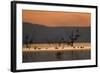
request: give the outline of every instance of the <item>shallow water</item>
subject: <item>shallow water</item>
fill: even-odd
[[[69,50],[67,51],[42,51],[38,52],[40,51],[36,52],[38,51],[34,52],[33,51],[31,52],[23,52],[23,60],[24,64],[26,62],[40,62],[53,61],[63,61],[67,60],[65,61],[70,60],[77,60],[90,59],[91,58],[91,54],[90,50],[86,50],[74,51],[75,50],[71,51],[73,50]]]

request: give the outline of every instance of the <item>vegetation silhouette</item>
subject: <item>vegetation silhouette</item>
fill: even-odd
[[[43,25],[38,24],[34,24],[25,22],[23,22],[23,45],[27,46],[25,47],[27,48],[31,48],[31,47],[35,49],[39,49],[38,48],[40,49],[40,47],[36,46],[31,46],[31,44],[38,43],[45,43],[49,44],[49,47],[53,45],[51,44],[55,44],[57,46],[53,48],[58,49],[60,48],[58,47],[62,47],[63,50],[65,46],[66,45],[70,46],[74,48],[75,48],[74,43],[80,41],[84,41],[82,42],[86,41],[88,42],[91,40],[87,38],[90,37],[87,31],[86,33],[84,30],[87,29],[85,30],[90,32],[90,28],[89,27],[83,28],[85,27],[82,27],[82,31],[81,28],[75,27],[47,27]],[[81,36],[82,33],[87,34],[88,34],[88,37],[85,37],[85,38]],[[81,48],[83,48],[82,45]],[[49,33],[50,30],[50,35]],[[79,31],[81,30],[81,32]],[[41,39],[42,38],[44,39]]]

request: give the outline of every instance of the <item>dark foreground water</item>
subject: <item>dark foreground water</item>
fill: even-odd
[[[81,51],[77,50],[79,51],[60,51],[62,52],[54,51],[50,51],[46,52],[48,51],[34,52],[23,52],[23,60],[24,64],[26,62],[40,62],[53,61],[58,61],[71,60],[77,60],[90,59],[91,58],[91,54],[90,50],[79,50]]]

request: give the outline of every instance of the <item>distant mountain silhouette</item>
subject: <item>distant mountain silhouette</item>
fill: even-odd
[[[77,33],[81,36],[75,41],[78,42],[90,42],[91,37],[90,34],[91,36],[90,27],[47,27],[43,25],[38,24],[34,24],[26,22],[23,22],[23,43],[25,43],[27,41],[31,41],[33,43],[42,43],[57,42],[65,42],[63,41],[67,42],[71,40],[70,39],[69,37],[72,33],[73,31],[73,35],[77,34],[76,30],[79,30],[79,33]]]

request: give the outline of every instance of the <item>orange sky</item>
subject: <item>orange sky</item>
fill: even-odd
[[[81,27],[86,27],[90,26],[91,22],[91,18],[90,20],[91,16],[91,14],[89,13],[82,13],[68,12],[56,12],[46,11],[42,11],[28,10],[23,10],[22,13],[22,18],[23,22],[30,22],[30,23],[43,25],[51,27],[64,26],[72,26],[76,27],[74,26]]]

